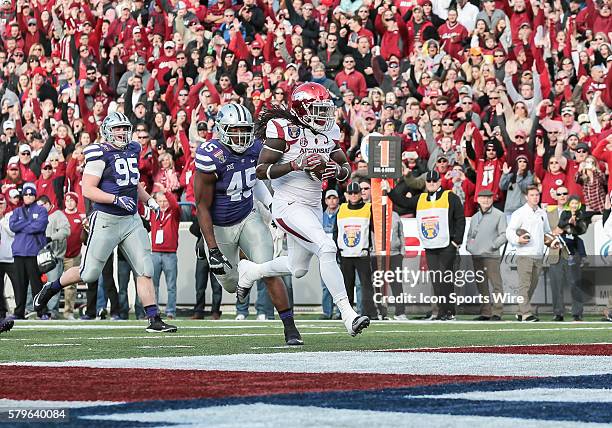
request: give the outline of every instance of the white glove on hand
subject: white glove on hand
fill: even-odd
[[[150,197],[147,201],[147,207],[151,209],[151,210],[155,212],[156,219],[159,219],[161,212],[161,210],[159,205],[153,197]]]
[[[323,159],[319,154],[315,153],[303,153],[297,158],[291,162],[292,169],[295,171],[299,170],[303,171],[307,171],[313,169],[323,163]]]

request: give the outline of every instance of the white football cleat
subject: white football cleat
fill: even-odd
[[[236,290],[237,298],[239,303],[244,303],[248,298],[250,289],[251,289],[256,281],[260,279],[257,273],[257,264],[245,259],[239,261],[237,268],[239,277],[238,281],[238,285]]]
[[[266,321],[267,319],[265,314],[259,314],[258,316],[257,314],[256,320],[259,321]]]
[[[243,314],[238,314],[237,316],[236,314],[235,320],[240,321],[246,320],[246,316]]]
[[[370,319],[366,316],[362,315],[358,315],[352,319],[348,319],[344,321],[345,326],[349,334],[353,337],[361,333],[364,329],[368,327],[370,323]]]

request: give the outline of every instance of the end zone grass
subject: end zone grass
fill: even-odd
[[[158,357],[282,352],[372,350],[412,348],[490,345],[572,344],[609,342],[612,335],[612,324],[598,322],[560,323],[476,322],[374,321],[364,333],[354,338],[349,336],[340,321],[327,321],[301,320],[296,322],[306,342],[303,347],[286,347],[284,343],[282,323],[278,321],[199,321],[177,320],[179,331],[174,334],[151,334],[144,331],[146,324],[142,321],[113,322],[109,321],[69,322],[65,321],[18,321],[13,330],[0,336],[0,363],[34,361],[59,361],[103,358]]]

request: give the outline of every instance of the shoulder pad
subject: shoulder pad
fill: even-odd
[[[218,166],[224,163],[226,159],[225,153],[223,149],[216,140],[202,142],[196,151],[195,162],[195,166],[198,171],[209,173],[216,171]]]
[[[272,119],[267,122],[266,128],[266,138],[276,138],[285,140],[288,136],[286,131],[288,123],[286,119]]]
[[[102,159],[102,158],[104,154],[104,149],[98,144],[92,144],[84,148],[83,152],[85,159],[85,163],[90,162],[96,160]]]

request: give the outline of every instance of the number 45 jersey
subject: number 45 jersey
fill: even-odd
[[[229,226],[240,223],[253,209],[253,188],[256,183],[256,172],[257,160],[262,147],[261,142],[256,140],[254,144],[243,153],[238,155],[217,140],[213,139],[201,144],[196,150],[195,168],[202,173],[211,173],[217,175],[212,205],[210,209],[213,224],[219,226]]]
[[[140,177],[138,165],[141,146],[136,142],[132,141],[124,149],[118,149],[109,144],[102,143],[89,145],[84,149],[85,165],[84,173],[100,177],[98,188],[105,192],[119,196],[128,196],[138,202],[138,195],[137,188]],[[121,216],[132,215],[137,212],[136,207],[131,213],[112,204],[93,203],[93,210],[102,211],[114,215]]]

